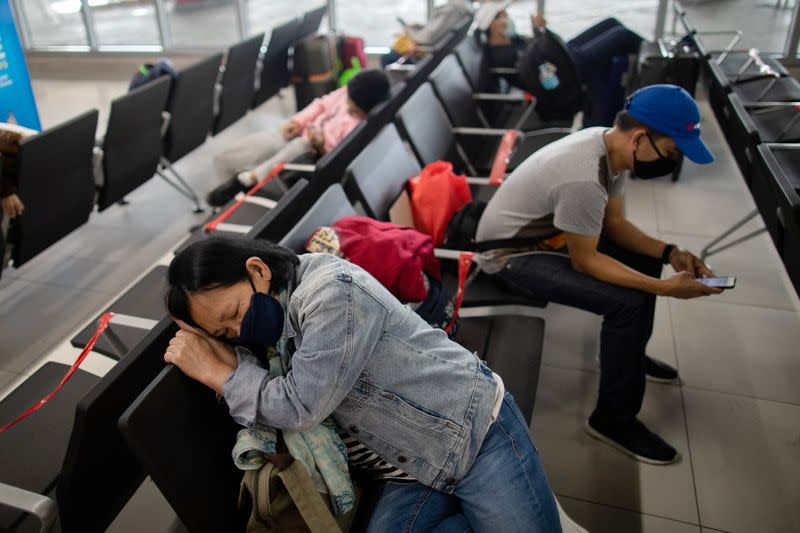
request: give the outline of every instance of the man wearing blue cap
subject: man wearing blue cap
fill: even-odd
[[[720,290],[695,281],[694,277],[714,275],[702,261],[689,252],[647,235],[624,217],[624,184],[629,173],[644,180],[671,174],[681,154],[697,164],[709,164],[714,158],[700,138],[700,114],[694,99],[682,88],[670,85],[656,85],[641,89],[632,95],[611,129],[590,128],[579,131],[536,152],[515,170],[493,196],[481,218],[476,237],[483,252],[479,258],[484,271],[492,273],[513,290],[529,296],[582,309],[604,316],[600,342],[601,376],[597,406],[584,427],[589,434],[639,460],[653,464],[666,464],[677,460],[677,451],[636,419],[644,396],[646,376],[653,381],[674,382],[678,376],[674,368],[647,356],[645,350],[652,332],[656,296],[691,298],[720,293]],[[661,280],[662,264],[671,264],[678,274]]]

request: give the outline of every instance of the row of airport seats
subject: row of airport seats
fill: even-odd
[[[322,6],[274,28],[267,42],[264,32],[231,47],[224,53],[215,54],[178,72],[174,82],[168,77],[159,78],[112,101],[106,132],[96,140],[98,111],[93,109],[21,142],[17,175],[18,193],[25,203],[26,210],[13,227],[13,263],[17,268],[88,221],[95,206],[101,211],[123,200],[125,196],[157,174],[194,202],[196,211],[202,211],[198,197],[172,165],[205,143],[208,136],[218,134],[289,85],[289,54],[294,43],[316,32],[327,9]]]
[[[217,525],[240,516],[230,495],[235,494],[239,478],[229,459],[232,432],[220,431],[206,440],[186,431],[157,434],[162,423],[174,429],[187,423],[196,430],[235,429],[223,412],[215,422],[211,411],[202,412],[209,393],[168,369],[160,379],[153,381],[162,369],[164,348],[176,330],[163,309],[164,266],[156,266],[109,308],[118,314],[95,349],[119,360],[102,379],[80,369],[55,398],[36,413],[5,433],[0,441],[0,452],[6,460],[0,468],[0,500],[13,507],[38,508],[64,531],[104,531],[149,473],[180,517],[192,531],[228,530]],[[391,140],[392,152],[403,156],[407,169],[402,178],[406,181],[422,164],[407,149],[393,123],[402,109],[425,84],[440,64],[457,46],[457,58],[476,48],[464,37],[470,24],[466,23],[444,38],[401,84],[393,88],[392,98],[377,108],[341,145],[314,164],[268,211],[237,210],[229,220],[232,226],[249,226],[248,235],[253,238],[269,238],[301,251],[306,235],[317,226],[357,211],[348,198],[389,195],[376,185],[358,194],[355,179],[345,181],[350,197],[339,184],[360,155],[382,162],[386,155],[377,155],[381,144]],[[543,331],[542,320],[523,315],[482,319],[470,318],[467,311],[464,320],[478,320],[477,326],[461,328],[472,337],[461,341],[488,358],[496,369],[509,376],[509,388],[530,399],[521,402],[530,417]],[[67,368],[63,364],[47,362],[0,403],[0,420],[10,420],[55,387]],[[157,420],[149,414],[137,417],[135,409],[129,413],[130,427],[120,434],[117,427],[119,417],[149,385],[140,402],[148,406],[147,395],[177,394],[184,389],[160,384],[162,380],[179,380],[192,394],[161,405],[165,419]],[[0,510],[0,528],[21,531],[36,527],[36,520],[4,506]],[[493,361],[492,354],[524,354],[525,370],[509,369],[514,361]],[[510,346],[514,331],[530,331],[529,347]],[[181,455],[167,451],[173,443],[182,449]],[[230,483],[215,484],[217,473]],[[77,336],[72,343],[78,347],[86,343]],[[157,465],[164,459],[171,465],[165,470]],[[369,181],[383,172],[366,172]],[[174,474],[184,467],[192,476]],[[152,437],[162,442],[159,446],[150,446]],[[219,502],[230,501],[230,509],[226,509]],[[474,299],[466,303],[479,310]],[[442,109],[437,99],[429,104]],[[370,166],[361,158],[361,169]],[[449,129],[449,118],[441,111]],[[374,206],[373,215],[382,213]]]
[[[782,260],[796,291],[800,294],[800,143],[800,84],[777,59],[761,55],[757,50],[726,50],[715,52],[706,51],[701,35],[688,22],[685,12],[681,10],[680,16],[689,32],[694,34],[694,39],[703,57],[704,78],[711,106],[756,204],[756,209],[742,215],[743,219],[706,247],[702,254],[709,255],[721,251],[760,233],[756,231],[731,241],[733,233],[758,214],[763,218],[766,228]]]

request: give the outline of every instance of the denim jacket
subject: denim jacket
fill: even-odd
[[[290,293],[284,332],[295,345],[291,371],[284,377],[273,377],[247,350],[237,349],[238,368],[224,381],[223,394],[235,421],[250,428],[256,422],[273,427],[303,431],[332,415],[340,427],[372,450],[425,485],[451,494],[458,481],[468,473],[490,425],[497,386],[491,371],[474,354],[450,340],[442,330],[433,329],[360,267],[325,253],[301,255],[296,288]]]

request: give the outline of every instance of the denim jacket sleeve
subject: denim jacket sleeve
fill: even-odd
[[[334,278],[326,277],[316,286],[304,291],[300,301],[290,305],[298,305],[298,324],[302,341],[292,357],[292,368],[286,376],[270,378],[267,370],[259,366],[254,358],[238,355],[238,368],[228,377],[223,386],[223,394],[233,417],[238,423],[249,426],[258,423],[282,429],[301,431],[317,425],[331,414],[350,391],[366,364],[385,328],[389,312],[384,306],[350,278],[349,274],[341,273]]]

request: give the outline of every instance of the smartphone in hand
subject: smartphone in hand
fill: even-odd
[[[723,277],[707,277],[695,278],[695,281],[705,284],[712,287],[724,289],[730,289],[735,288],[736,278],[731,276],[725,276]]]

